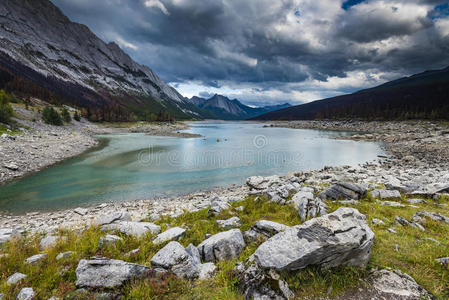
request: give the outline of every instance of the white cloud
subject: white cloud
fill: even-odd
[[[155,7],[160,9],[165,15],[170,15],[170,14],[163,3],[159,0],[145,0],[144,5],[149,8],[151,8]]]

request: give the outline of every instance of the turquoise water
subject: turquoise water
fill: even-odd
[[[247,177],[255,175],[281,175],[293,171],[321,168],[326,165],[354,165],[376,159],[378,155],[384,154],[379,144],[375,143],[335,140],[330,137],[347,133],[279,128],[263,128],[263,124],[240,122],[194,122],[188,132],[201,134],[204,138],[190,138],[154,137],[143,134],[117,134],[98,136],[103,142],[103,147],[68,160],[13,183],[0,187],[0,211],[19,213],[34,211],[54,210],[109,201],[123,201],[145,199],[161,196],[179,195],[212,188],[244,183]]]

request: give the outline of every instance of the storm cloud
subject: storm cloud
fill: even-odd
[[[290,102],[295,104],[354,91],[379,84],[388,80],[434,68],[449,66],[449,7],[447,1],[425,0],[348,0],[279,0],[204,0],[52,0],[73,21],[85,24],[95,33],[106,41],[115,41],[137,61],[150,67],[162,78],[174,86],[186,96],[220,93],[253,105]]]

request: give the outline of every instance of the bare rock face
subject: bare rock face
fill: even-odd
[[[416,283],[416,281],[410,276],[397,270],[392,271],[384,270],[379,270],[381,271],[376,271],[370,276],[369,280],[372,284],[373,288],[378,292],[385,296],[389,296],[392,299],[408,300],[417,299],[431,299],[431,298],[428,292]]]
[[[95,258],[88,260],[84,259],[80,261],[76,270],[77,281],[76,284],[77,287],[93,288],[112,288],[121,286],[125,283],[133,279],[143,278],[149,276],[151,269],[145,266],[125,262],[120,260],[116,260],[100,258]]]
[[[340,182],[333,185],[329,188],[319,194],[319,197],[324,200],[332,200],[353,199],[358,200],[362,198],[366,195],[367,189],[359,184],[355,184],[344,182]]]
[[[212,236],[198,245],[198,249],[201,257],[205,262],[214,262],[233,258],[238,257],[243,250],[246,246],[241,231],[238,229],[232,229],[232,230],[221,232]]]
[[[260,246],[254,253],[254,261],[263,269],[268,269],[293,271],[304,268],[310,265],[318,265],[325,269],[342,265],[359,266],[366,266],[371,255],[371,250],[374,240],[374,234],[366,222],[366,217],[357,210],[352,208],[341,208],[334,212],[308,221],[301,225],[292,227],[274,236]]]

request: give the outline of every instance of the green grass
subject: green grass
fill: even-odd
[[[98,240],[104,234],[97,228],[91,228],[82,232],[63,231],[59,233],[67,238],[48,251],[49,257],[38,266],[25,265],[23,261],[30,256],[41,252],[37,246],[41,238],[33,235],[7,243],[0,248],[0,253],[9,253],[9,258],[0,258],[0,293],[5,293],[5,299],[14,299],[21,288],[26,286],[33,287],[38,294],[38,299],[46,299],[52,296],[71,299],[84,299],[94,294],[76,297],[74,293],[76,278],[75,270],[80,259],[95,256],[102,256],[150,266],[151,257],[164,246],[151,243],[153,236],[148,235],[139,239],[116,233],[123,238],[123,242],[107,248],[98,248]],[[449,204],[449,199],[431,200],[417,208],[394,208],[380,205],[368,196],[354,207],[366,214],[368,223],[372,218],[387,219],[385,226],[371,226],[376,236],[369,269],[390,267],[399,269],[409,274],[421,285],[440,299],[447,299],[449,295],[449,269],[436,263],[435,258],[449,256],[449,224],[427,221],[425,233],[415,228],[395,226],[398,234],[393,234],[386,231],[397,215],[409,219],[418,211],[427,210],[447,215],[448,208],[438,204]],[[173,275],[160,279],[135,280],[116,291],[125,295],[125,299],[244,299],[239,292],[237,275],[233,270],[237,262],[246,260],[254,253],[261,241],[248,245],[238,259],[218,262],[219,271],[213,279],[198,281],[192,281],[177,279]],[[264,200],[254,201],[254,197],[250,197],[245,200],[233,203],[231,208],[216,216],[210,216],[206,210],[184,214],[175,218],[166,217],[156,222],[165,230],[169,226],[181,226],[187,229],[186,236],[180,240],[184,247],[191,243],[197,245],[204,240],[206,234],[213,234],[222,231],[216,224],[216,220],[238,215],[244,224],[240,228],[243,232],[247,230],[257,221],[263,219],[270,220],[288,225],[296,225],[301,223],[295,210],[289,205],[284,206],[268,202]],[[362,284],[369,271],[346,267],[325,271],[311,267],[294,273],[282,275],[299,299],[306,297],[337,296]],[[26,279],[15,286],[9,287],[5,286],[6,278],[16,272],[20,272],[29,275]],[[58,253],[73,250],[74,257],[59,261],[55,259]],[[136,255],[129,257],[125,254],[138,247],[141,251]],[[331,212],[341,206],[336,203],[329,203]],[[424,238],[429,237],[439,240],[440,245]],[[243,206],[243,212],[235,208]],[[399,251],[395,251],[395,245],[399,245]]]

